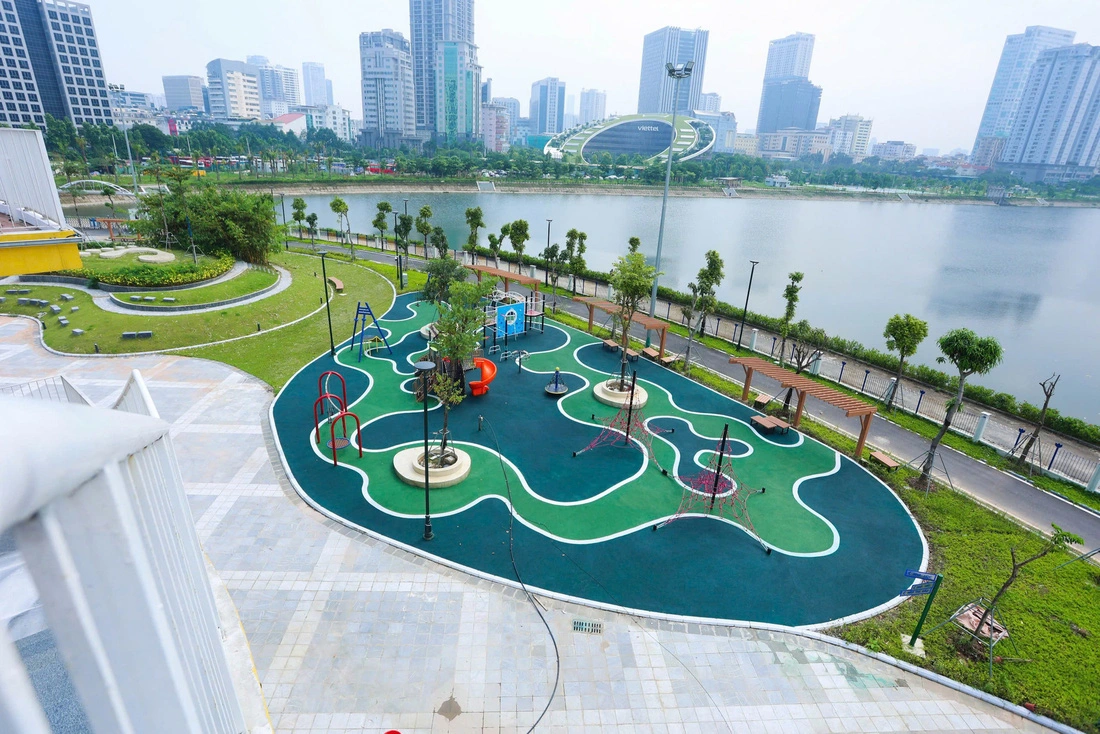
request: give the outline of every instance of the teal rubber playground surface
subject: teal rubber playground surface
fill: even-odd
[[[468,397],[450,413],[451,440],[472,457],[470,477],[453,487],[430,490],[434,540],[423,541],[424,490],[402,483],[392,467],[396,452],[423,442],[423,407],[414,399],[414,363],[427,349],[419,328],[436,320],[435,306],[401,295],[381,321],[392,349],[362,356],[345,341],[334,360],[327,352],[306,366],[282,389],[272,408],[276,437],[299,492],[325,513],[449,563],[515,583],[509,548],[510,512],[514,512],[515,557],[524,583],[547,592],[636,611],[715,620],[741,620],[800,626],[825,624],[890,605],[908,585],[904,570],[925,568],[926,550],[920,531],[898,498],[869,472],[835,451],[792,430],[786,435],[761,435],[748,423],[756,412],[649,360],[630,364],[650,397],[642,415],[651,429],[652,458],[637,444],[621,440],[585,451],[617,411],[594,400],[591,386],[619,371],[619,355],[588,334],[547,322],[545,332],[531,331],[507,345],[529,353],[521,362],[501,360],[487,396]],[[708,465],[728,424],[730,463],[742,491],[767,489],[750,495],[746,503],[754,534],[737,516],[692,514],[675,517],[692,479]],[[322,373],[336,369],[346,380],[349,409],[361,419],[362,459],[354,444],[338,450],[338,467],[326,446],[332,426],[322,424],[320,445],[315,441],[312,410]],[[557,367],[570,390],[564,397],[551,397],[543,390]],[[442,411],[431,397],[430,432],[442,428]],[[339,381],[328,379],[328,389],[339,393]]]

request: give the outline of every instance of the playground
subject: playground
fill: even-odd
[[[288,471],[307,500],[332,517],[462,568],[515,583],[509,539],[524,583],[549,593],[628,610],[708,620],[744,620],[802,626],[823,626],[877,611],[898,601],[908,582],[904,570],[925,568],[928,552],[915,522],[892,491],[856,463],[793,429],[783,432],[752,423],[757,412],[645,358],[629,362],[627,384],[636,379],[636,399],[621,409],[592,390],[619,373],[621,354],[594,336],[543,320],[517,297],[500,305],[501,321],[483,333],[482,353],[467,371],[467,397],[449,412],[450,444],[469,457],[468,473],[450,486],[432,485],[429,494],[434,539],[424,540],[425,489],[395,470],[395,456],[412,448],[423,454],[424,404],[417,399],[423,385],[414,365],[426,357],[437,307],[405,294],[377,321],[361,309],[354,324],[339,325],[347,341],[301,368],[272,404],[273,425]],[[443,413],[436,398],[428,395],[429,439],[438,443]]]

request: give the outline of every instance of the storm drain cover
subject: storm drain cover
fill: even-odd
[[[579,619],[573,619],[573,631],[581,633],[597,635],[602,634],[603,626],[602,622]]]

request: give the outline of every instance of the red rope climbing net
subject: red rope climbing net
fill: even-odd
[[[648,426],[643,410],[633,406],[637,375],[635,371],[631,383],[630,400],[625,403],[614,416],[609,418],[592,415],[592,420],[605,426],[596,438],[582,450],[573,453],[574,457],[601,446],[614,445],[621,442],[624,446],[632,446],[638,449],[666,475],[668,471],[661,466],[653,451],[652,439],[655,434],[670,433],[674,430]]]

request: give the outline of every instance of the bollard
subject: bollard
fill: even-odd
[[[860,390],[861,393],[865,391],[866,386],[870,371],[871,370],[867,369],[865,371],[865,377]]]
[[[717,320],[716,322],[714,335],[717,337],[719,336],[719,331],[721,323],[721,318],[717,316]]]
[[[1100,488],[1100,461],[1098,461],[1097,465],[1089,482],[1086,488],[1088,492],[1097,492]]]
[[[774,357],[774,353],[778,337],[774,336],[773,336],[773,343],[770,351],[770,355]]]
[[[1054,452],[1048,465],[1047,471],[1050,471],[1054,462],[1054,461],[1063,445],[1063,444],[1059,443],[1055,443],[1056,448]]]
[[[670,320],[671,301],[666,304],[666,320]]]
[[[810,367],[810,373],[815,376],[819,376],[822,360],[822,355],[819,351],[815,356],[813,361]]]
[[[846,366],[846,361],[842,361],[842,365],[839,376],[837,380],[838,384],[842,384],[844,370]]]
[[[889,403],[893,397],[897,386],[897,378],[890,378],[890,380],[886,390],[883,396],[883,401]]]
[[[980,415],[972,438],[973,442],[980,442],[984,433],[990,417],[990,413],[982,411]]]
[[[1018,447],[1026,430],[1025,428],[1018,428],[1018,435],[1013,447],[1013,452]]]
[[[914,415],[919,415],[919,411],[923,398],[925,394],[925,390],[920,390],[920,395],[918,399],[918,402],[914,411]]]
[[[755,352],[756,348],[758,333],[758,329],[754,328],[753,327],[749,344],[749,348],[750,352]]]

